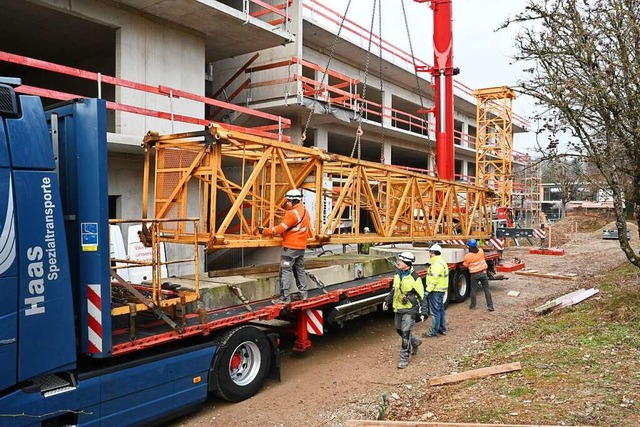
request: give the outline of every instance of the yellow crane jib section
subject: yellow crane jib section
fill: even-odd
[[[479,186],[494,190],[499,198],[499,206],[512,207],[513,179],[512,161],[513,155],[513,100],[516,96],[515,91],[505,86],[474,90],[477,102],[476,174]]]
[[[146,152],[144,194],[153,194],[153,201],[143,200],[143,216],[147,217],[146,206],[153,206],[153,217],[160,219],[200,217],[197,230],[183,222],[160,222],[161,238],[168,241],[192,243],[194,238],[210,250],[226,248],[279,246],[279,237],[264,237],[255,232],[260,227],[274,227],[284,214],[284,194],[293,187],[303,189],[306,204],[314,206],[311,223],[313,232],[309,240],[309,245],[362,243],[423,242],[436,240],[490,237],[494,195],[482,188],[467,184],[439,180],[434,177],[387,165],[364,161],[311,148],[228,130],[216,125],[202,131],[169,135],[148,134],[143,143]],[[372,226],[369,234],[362,233],[365,217]],[[351,220],[346,227],[343,219],[348,212]]]

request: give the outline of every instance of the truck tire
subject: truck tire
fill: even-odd
[[[254,395],[260,390],[269,371],[271,360],[271,350],[267,336],[259,329],[252,326],[244,325],[228,331],[213,341],[218,346],[218,350],[214,358],[209,375],[209,390],[219,397],[232,402],[238,402],[246,399]]]
[[[471,284],[469,275],[468,270],[457,268],[453,274],[453,281],[450,287],[452,294],[452,301],[460,303],[465,301],[469,297],[471,288],[470,287]]]

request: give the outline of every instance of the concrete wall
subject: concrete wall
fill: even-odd
[[[145,83],[152,86],[162,85],[198,94],[204,94],[205,52],[205,40],[204,36],[168,23],[153,21],[137,13],[119,8],[115,5],[94,0],[69,0],[62,2],[54,0],[41,0],[38,2],[48,7],[116,28],[116,77]],[[171,102],[168,97],[149,94],[135,90],[117,88],[116,93],[116,102],[170,113],[181,114],[201,118],[204,114],[203,104],[183,99],[176,99]],[[199,126],[178,123],[172,126],[170,121],[132,114],[119,112],[116,116],[115,132],[140,137],[150,130],[166,133],[195,129]]]

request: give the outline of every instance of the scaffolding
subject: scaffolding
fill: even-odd
[[[514,184],[513,203],[514,213],[517,225],[524,228],[538,228],[540,225],[541,199],[542,201],[541,188],[541,167],[540,162],[533,160],[529,154],[515,153],[513,158],[514,160]]]
[[[516,92],[505,86],[474,90],[474,95],[477,101],[476,175],[478,185],[494,191],[498,198],[498,206],[508,208],[512,207],[513,181],[512,171],[513,119],[512,103]]]

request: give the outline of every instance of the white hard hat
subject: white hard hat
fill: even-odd
[[[296,201],[298,202],[302,200],[302,193],[297,189],[293,189],[288,191],[285,195],[285,198],[290,201]]]
[[[438,244],[433,244],[429,249],[430,252],[437,252],[442,253],[442,247]]]
[[[410,265],[414,263],[415,261],[415,257],[412,252],[404,251],[406,252],[402,252],[398,257],[398,260],[403,261],[405,264]]]

